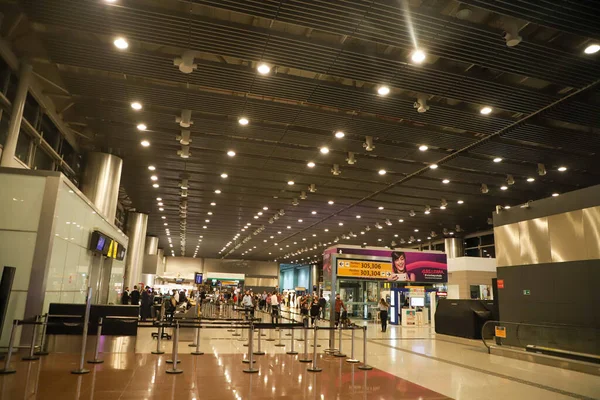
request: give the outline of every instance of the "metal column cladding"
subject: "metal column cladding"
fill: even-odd
[[[464,249],[463,240],[460,238],[447,238],[444,240],[445,244],[445,251],[448,258],[456,258],[464,256]]]
[[[147,236],[145,240],[145,249],[144,254],[149,255],[156,255],[158,254],[158,250],[159,238],[155,236]]]
[[[118,157],[110,154],[98,152],[92,152],[87,154],[87,159],[82,179],[82,191],[107,219],[109,222],[114,223],[116,214],[123,160]]]
[[[129,212],[127,220],[127,234],[129,238],[129,247],[127,252],[125,270],[125,275],[124,279],[125,287],[129,287],[131,289],[140,282],[142,271],[148,218],[148,214],[133,212]]]

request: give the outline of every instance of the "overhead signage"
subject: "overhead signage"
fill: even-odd
[[[337,272],[338,277],[348,277],[359,278],[378,279],[387,280],[392,274],[392,264],[388,262],[370,261],[363,261],[339,259],[337,263],[338,267]]]

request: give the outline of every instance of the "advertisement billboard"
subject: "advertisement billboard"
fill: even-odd
[[[441,283],[447,282],[447,258],[445,253],[433,253],[413,251],[385,250],[375,249],[337,248],[335,252],[351,257],[356,256],[356,258],[338,258],[336,264],[338,277],[384,280],[394,282],[408,282]],[[372,256],[390,259],[382,261],[370,261],[368,256]]]

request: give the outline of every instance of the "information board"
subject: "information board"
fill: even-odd
[[[387,280],[392,274],[392,265],[390,262],[374,261],[367,261],[345,260],[339,259],[337,265],[338,263],[337,273],[338,277],[350,277],[359,278],[378,279]]]

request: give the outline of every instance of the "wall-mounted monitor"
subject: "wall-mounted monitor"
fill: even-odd
[[[96,252],[113,259],[122,260],[125,258],[126,248],[119,243],[108,236],[99,231],[94,231],[91,236],[89,248],[91,251]]]
[[[201,273],[195,273],[194,282],[199,285],[203,283],[203,274]]]

